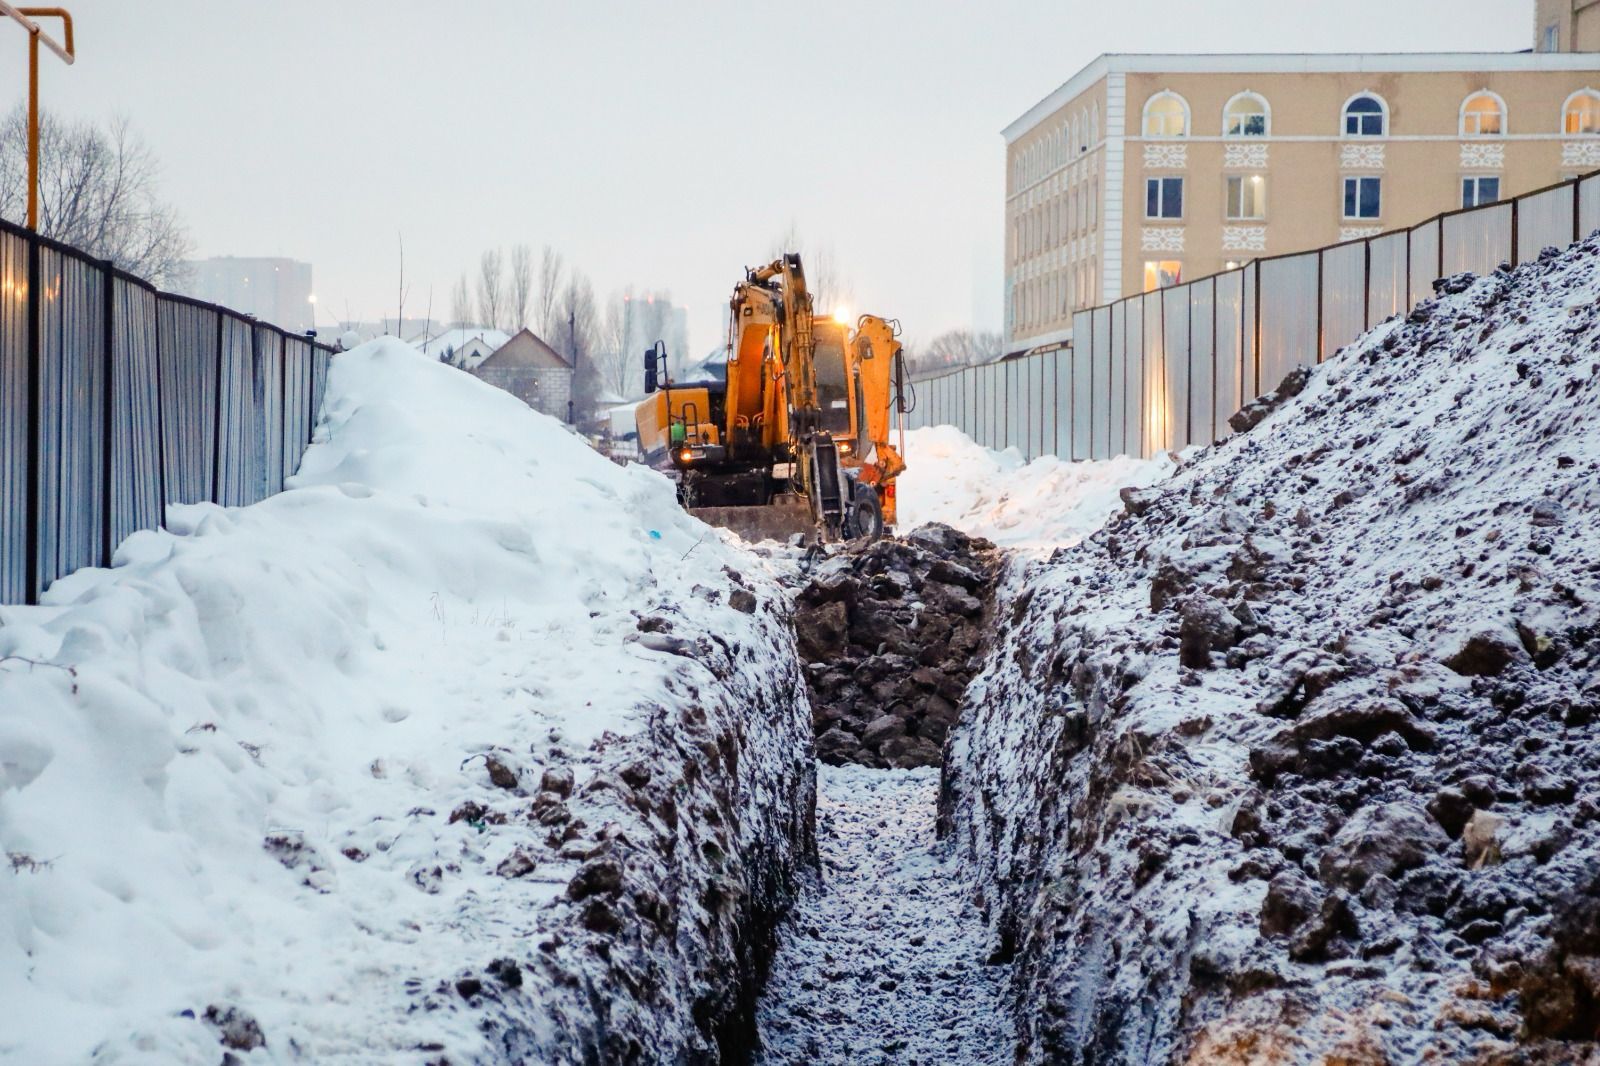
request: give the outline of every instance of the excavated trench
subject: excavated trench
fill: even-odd
[[[795,610],[797,643],[812,707],[819,767],[816,817],[818,865],[779,932],[766,988],[756,1008],[760,1063],[936,1063],[1007,1063],[1015,1039],[1003,997],[1010,967],[998,963],[965,866],[936,831],[944,746],[966,690],[985,655],[1000,557],[993,545],[944,526],[925,526],[904,537],[837,552],[800,579]]]

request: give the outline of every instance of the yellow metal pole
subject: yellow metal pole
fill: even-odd
[[[38,226],[39,166],[39,124],[38,85],[39,35],[36,31],[29,34],[28,163],[28,191],[27,228],[37,231]]]
[[[28,188],[27,227],[34,230],[38,228],[40,114],[38,101],[39,89],[39,49],[41,42],[70,66],[75,60],[75,50],[72,17],[63,7],[19,8],[4,0],[0,0],[0,18],[8,17],[22,26],[29,35],[28,145]],[[44,33],[33,17],[59,18],[63,21],[65,41],[64,46]]]

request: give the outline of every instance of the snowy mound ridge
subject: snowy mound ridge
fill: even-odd
[[[1375,330],[1316,370],[1253,429],[1201,454],[1161,487],[1128,494],[1128,513],[1075,548],[1034,564],[1012,586],[994,654],[971,688],[948,754],[944,815],[975,865],[998,960],[1012,960],[1022,1062],[1577,1062],[1595,1054],[1600,962],[1600,364],[1600,237],[1509,272],[1441,280],[1440,297]]]
[[[1169,477],[1177,465],[1167,453],[1147,461],[1122,455],[1108,460],[1070,462],[1048,454],[1027,462],[1015,447],[996,452],[978,444],[955,426],[933,426],[907,432],[907,469],[897,483],[902,530],[930,523],[945,524],[1014,551],[1035,555],[1085,538],[1121,509],[1119,490],[1127,486],[1146,487]]]
[[[42,607],[0,610],[0,950],[0,1058],[20,1062],[217,1063],[222,1044],[256,1062],[688,1061],[738,1054],[753,1033],[753,992],[774,923],[811,853],[810,719],[780,589],[758,563],[681,512],[664,478],[607,462],[562,427],[500,392],[390,340],[336,356],[316,437],[288,491],[249,508],[173,507],[165,531],[138,533],[121,546],[113,569],[81,572],[55,584]]]

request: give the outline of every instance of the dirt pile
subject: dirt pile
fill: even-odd
[[[1594,870],[1600,835],[1600,238],[1507,273],[1441,281],[1440,298],[1379,329],[1289,389],[1249,432],[1203,454],[1162,489],[1131,492],[1124,519],[1026,573],[950,744],[944,813],[974,860],[997,941],[1016,958],[1014,997],[1022,1005],[1020,1062],[1289,1061],[1573,1062],[1594,1055],[1600,979],[1600,906]]]
[[[907,768],[940,765],[947,733],[955,722],[966,686],[980,665],[998,561],[993,544],[932,523],[903,537],[847,547],[820,563],[798,595],[795,613],[797,642],[811,696],[818,757],[831,765]]]

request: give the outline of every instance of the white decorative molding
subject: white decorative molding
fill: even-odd
[[[1261,169],[1267,167],[1269,146],[1264,143],[1230,143],[1224,147],[1224,167],[1230,169]]]
[[[1223,230],[1223,251],[1251,251],[1264,252],[1266,248],[1266,239],[1267,231],[1265,226],[1225,226]]]
[[[1572,141],[1563,143],[1562,166],[1567,167],[1600,167],[1600,138]]]
[[[1340,241],[1345,242],[1373,237],[1381,234],[1384,229],[1380,226],[1375,227],[1340,227]]]
[[[1184,169],[1187,165],[1187,145],[1182,143],[1162,143],[1145,143],[1143,162],[1146,169]]]
[[[1183,227],[1143,227],[1142,232],[1141,249],[1145,251],[1164,252],[1183,252],[1185,247],[1185,231]]]
[[[1468,142],[1460,145],[1460,165],[1462,169],[1503,169],[1505,162],[1505,146],[1501,143]]]
[[[1341,147],[1340,163],[1341,169],[1356,170],[1384,169],[1385,160],[1385,146],[1381,144],[1346,144]]]

